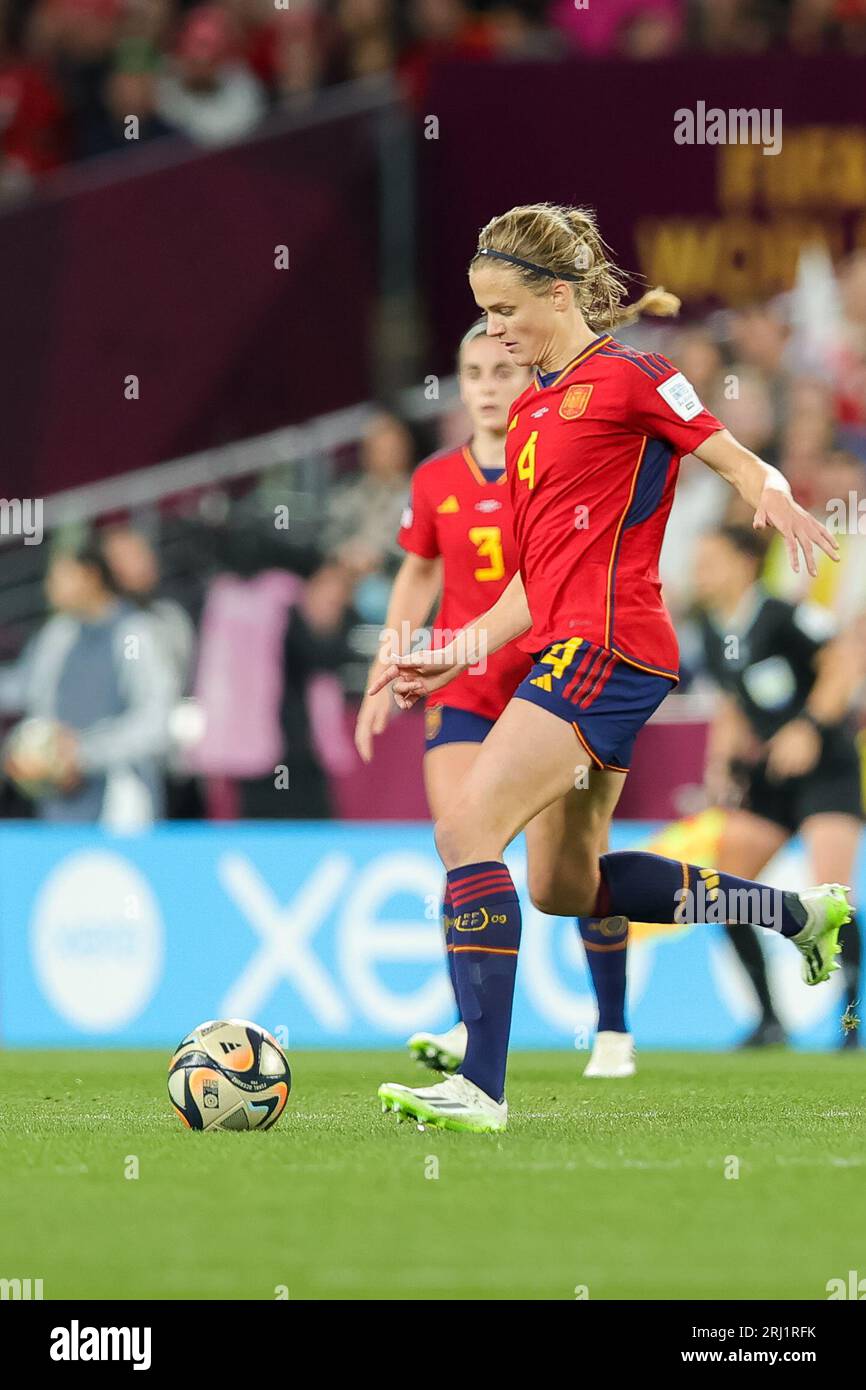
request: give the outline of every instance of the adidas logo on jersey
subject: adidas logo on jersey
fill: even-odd
[[[483,499],[475,503],[475,509],[481,512],[488,513],[502,508],[502,503],[498,499],[492,498],[488,499]]]
[[[455,495],[452,494],[443,501],[437,508],[437,514],[451,514],[459,512],[460,508],[458,500]]]
[[[548,413],[550,407],[544,406],[535,411],[532,412],[530,418],[539,418]]]

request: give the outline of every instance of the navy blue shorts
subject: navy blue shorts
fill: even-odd
[[[493,727],[495,720],[463,709],[434,705],[425,708],[425,752],[446,744],[459,743],[481,743]]]
[[[554,643],[537,655],[533,668],[515,691],[515,698],[527,700],[571,723],[593,766],[627,772],[636,735],[676,684],[674,679],[629,664],[608,650],[578,638],[566,641]]]

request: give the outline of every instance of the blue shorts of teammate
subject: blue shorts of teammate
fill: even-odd
[[[673,679],[629,664],[608,650],[578,638],[549,645],[536,656],[533,668],[515,691],[515,698],[527,700],[571,723],[594,767],[627,772],[637,734],[676,683]]]
[[[425,751],[430,751],[434,748],[454,743],[481,743],[493,727],[495,720],[466,710],[440,705],[432,705],[425,708]]]

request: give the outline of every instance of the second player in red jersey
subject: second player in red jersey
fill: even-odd
[[[443,557],[443,586],[439,607],[432,625],[432,647],[446,646],[458,631],[497,601],[517,569],[517,551],[513,537],[511,496],[505,471],[483,470],[468,445],[434,456],[421,464],[414,474],[411,500],[398,536],[404,550],[428,559]],[[428,709],[442,706],[470,711],[495,721],[532,665],[529,657],[513,642],[485,659],[477,671],[460,674],[439,697],[428,701]]]

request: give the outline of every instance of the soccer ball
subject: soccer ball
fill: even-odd
[[[286,1056],[272,1035],[255,1024],[244,1020],[233,1019],[225,1021],[207,1021],[193,1030],[181,1041],[169,1063],[168,1089],[171,1102],[180,1118],[189,1128],[197,1130],[238,1130],[267,1129],[275,1123],[285,1107],[291,1088],[291,1073]]]
[[[2,757],[14,758],[19,767],[10,776],[20,792],[32,800],[37,800],[47,795],[57,792],[57,783],[46,769],[57,767],[59,760],[59,735],[60,727],[54,720],[41,717],[28,717],[16,724],[8,734],[3,747]]]

